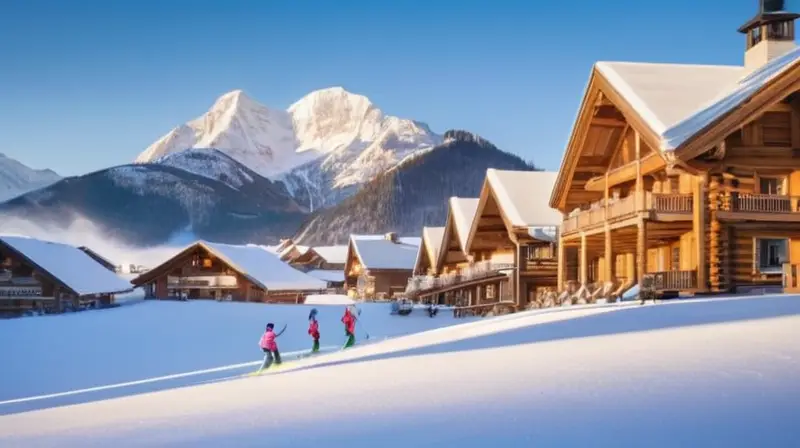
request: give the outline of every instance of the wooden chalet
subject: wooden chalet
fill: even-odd
[[[324,246],[310,247],[305,250],[293,258],[290,263],[295,267],[304,271],[315,270],[343,271],[346,262],[348,246],[344,245],[339,246]]]
[[[441,234],[438,253],[435,260],[427,271],[417,270],[414,277],[410,279],[406,293],[409,297],[417,300],[451,305],[469,303],[476,292],[477,285],[465,281],[472,271],[467,272],[471,262],[471,256],[465,249],[470,227],[478,206],[479,198],[471,198],[451,197],[448,201],[448,211],[445,226]]]
[[[442,245],[442,241],[445,229],[444,227],[423,227],[422,240],[417,255],[413,273],[415,276],[420,275],[436,275],[436,269],[439,253]]]
[[[555,288],[557,279],[556,242],[556,228],[561,219],[560,213],[547,205],[547,196],[555,182],[556,173],[529,171],[510,171],[489,169],[479,198],[451,198],[448,216],[434,278],[420,275],[409,283],[409,295],[421,300],[432,299],[436,302],[470,308],[506,303],[516,308],[527,307],[530,302],[535,302],[544,288]]]
[[[797,267],[800,263],[800,52],[794,44],[796,14],[763,9],[738,30],[745,35],[744,66],[721,66],[612,62],[598,62],[593,68],[549,204],[563,213],[559,243],[558,285],[571,281],[591,290],[598,287],[623,289],[635,286],[659,293],[733,292],[757,288],[781,288],[784,272],[788,290],[798,290]]]
[[[130,292],[133,288],[131,284],[107,269],[79,249],[71,246],[24,237],[8,236],[0,236],[0,315],[18,315],[26,311],[59,312],[69,309],[76,310],[86,306],[105,306],[113,303],[115,294]]]
[[[261,246],[252,245],[240,246],[199,241],[190,245],[160,265],[142,274],[133,280],[133,284],[144,289],[146,298],[168,299],[174,298],[228,300],[239,301],[252,301],[272,303],[302,303],[306,295],[323,291],[328,287],[325,282],[301,272],[280,260],[276,254]]]
[[[420,237],[399,237],[394,233],[388,233],[384,235],[351,235],[345,268],[345,287],[349,296],[368,300],[387,299],[403,294],[407,286],[408,280],[412,275],[421,241]]]
[[[82,251],[97,262],[107,269],[113,272],[117,272],[120,270],[118,266],[108,259],[109,258],[104,257],[95,251],[86,246],[81,246],[77,248]]]

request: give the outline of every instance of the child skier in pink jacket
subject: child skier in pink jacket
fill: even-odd
[[[259,346],[265,354],[265,357],[261,367],[260,366],[259,372],[271,366],[273,362],[273,357],[275,365],[280,365],[281,361],[280,354],[277,346],[276,339],[278,337],[285,331],[285,327],[277,334],[274,333],[274,323],[268,323],[265,332],[260,339]]]

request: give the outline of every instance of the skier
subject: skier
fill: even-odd
[[[319,350],[319,341],[320,337],[318,321],[316,319],[317,309],[315,308],[310,311],[309,317],[309,326],[308,333],[313,339],[313,344],[311,353],[317,353]]]
[[[353,346],[355,342],[355,329],[356,317],[351,311],[350,307],[347,307],[341,321],[345,325],[345,329],[347,340],[343,348],[348,348]]]
[[[269,322],[266,326],[266,330],[260,340],[259,345],[265,354],[264,361],[258,371],[259,372],[270,367],[273,362],[277,365],[281,364],[280,354],[275,340],[285,331],[286,327],[285,327],[277,334],[274,333],[274,324]]]

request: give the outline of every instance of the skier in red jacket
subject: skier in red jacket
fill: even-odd
[[[355,329],[356,317],[351,311],[350,307],[345,309],[345,312],[341,320],[345,326],[345,330],[347,338],[348,338],[343,348],[348,348],[353,346],[355,342]]]
[[[311,353],[315,353],[319,351],[319,338],[320,340],[319,324],[316,319],[317,311],[316,309],[312,309],[309,315],[309,326],[308,333],[313,339],[313,344]]]

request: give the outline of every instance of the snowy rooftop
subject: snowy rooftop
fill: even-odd
[[[317,279],[327,282],[344,282],[344,271],[340,270],[323,270],[311,270],[307,272],[307,274]]]
[[[351,242],[357,256],[366,269],[390,269],[413,270],[421,241],[421,237],[397,237],[396,242],[392,242],[383,235],[351,235]]]
[[[749,74],[740,66],[727,66],[614,62],[597,62],[596,67],[614,87],[642,117],[651,129],[661,137],[661,149],[666,151],[675,149],[716,120],[747,100],[774,78],[800,63],[800,46],[784,55],[776,58]]]
[[[489,168],[487,172],[487,180],[492,188],[505,215],[514,227],[547,227],[559,225],[562,220],[561,212],[549,206],[550,193],[553,189],[558,173],[554,172],[532,171],[514,171],[500,170]]]
[[[347,251],[348,247],[345,245],[338,245],[336,246],[319,246],[313,247],[314,251],[327,262],[333,264],[345,264],[347,256]]]
[[[128,282],[109,270],[78,248],[68,245],[19,236],[0,236],[0,240],[14,250],[26,257],[34,264],[80,296],[99,294],[118,293],[132,290],[133,286]]]
[[[463,250],[466,246],[471,226],[478,208],[479,198],[471,198],[451,197],[449,200],[450,208],[450,212],[454,222],[457,235],[459,239],[460,246]]]
[[[443,227],[423,227],[423,238],[424,244],[419,247],[416,264],[419,264],[420,258],[423,254],[421,253],[423,245],[427,251],[428,259],[434,263],[438,259],[439,253],[443,244],[443,239],[445,228]]]

